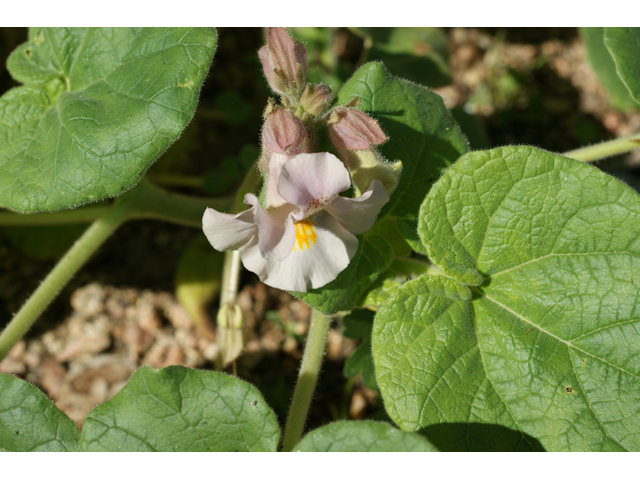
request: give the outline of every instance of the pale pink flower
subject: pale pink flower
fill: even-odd
[[[257,274],[265,284],[281,289],[305,292],[309,289],[322,287],[336,278],[347,266],[357,250],[358,240],[355,235],[362,233],[372,227],[382,207],[390,199],[381,182],[374,180],[364,194],[356,198],[341,197],[339,193],[350,188],[351,184],[349,173],[340,160],[330,153],[304,153],[293,156],[281,166],[281,172],[277,182],[277,191],[286,203],[267,211],[263,208],[254,194],[247,194],[244,200],[251,208],[236,215],[220,213],[208,207],[203,216],[203,230],[212,246],[218,251],[241,250],[241,257],[245,268]]]

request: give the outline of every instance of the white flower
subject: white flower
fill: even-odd
[[[368,190],[358,198],[348,198],[337,195],[351,186],[349,173],[340,160],[330,153],[302,153],[292,157],[282,164],[276,187],[279,195],[286,203],[267,211],[263,209],[255,195],[247,194],[243,201],[253,207],[236,215],[220,213],[208,207],[203,216],[203,230],[214,249],[221,251],[241,249],[241,257],[245,268],[257,274],[265,284],[281,289],[305,292],[311,288],[319,288],[334,280],[341,271],[345,269],[357,250],[358,240],[354,234],[363,233],[373,225],[382,207],[390,199],[380,180],[373,180]]]

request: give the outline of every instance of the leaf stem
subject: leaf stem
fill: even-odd
[[[330,317],[327,316],[313,309],[309,331],[297,382],[295,388],[284,432],[282,451],[291,452],[300,439],[304,428],[313,393],[315,389],[324,354],[330,322]]]
[[[564,156],[583,162],[589,162],[598,160],[630,151],[640,147],[640,134],[635,134],[630,136],[601,143],[573,150],[563,153]]]
[[[208,206],[219,210],[227,210],[234,200],[234,196],[218,198],[198,197],[179,194],[161,188],[143,179],[134,189],[124,195],[135,199],[133,203],[129,218],[134,219],[156,219],[183,225],[201,228],[202,215]],[[106,215],[113,207],[109,203],[50,213],[22,214],[10,212],[0,212],[0,226],[18,226],[59,225],[79,223],[89,223]]]
[[[123,201],[117,202],[111,210],[103,217],[95,221],[60,260],[57,264],[5,328],[0,335],[0,360],[2,360],[19,339],[27,332],[43,311],[78,270],[108,237],[126,220],[131,208],[131,204],[123,198]]]
[[[30,226],[59,225],[81,223],[89,223],[104,216],[112,208],[111,204],[103,204],[99,205],[78,208],[73,210],[67,210],[49,213],[21,214],[10,212],[0,212],[0,226]]]

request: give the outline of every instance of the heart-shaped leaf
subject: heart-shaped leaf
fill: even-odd
[[[280,432],[275,416],[257,389],[248,383],[222,373],[189,369],[184,367],[174,366],[159,370],[143,367],[136,372],[122,390],[109,401],[98,406],[88,415],[84,423],[79,451],[216,451],[221,452],[244,451],[276,451]]]
[[[640,333],[638,298],[640,294],[640,197],[628,187],[591,166],[530,147],[507,147],[467,154],[436,183],[421,207],[419,232],[433,262],[451,278],[424,275],[403,285],[379,310],[374,323],[372,346],[378,384],[391,418],[404,430],[422,430],[441,449],[639,450],[640,446]]]
[[[0,205],[16,211],[27,212],[58,210],[117,195],[135,185],[149,166],[178,136],[193,115],[201,85],[210,65],[216,47],[216,32],[208,28],[36,28],[30,30],[28,41],[13,52],[6,63],[11,75],[25,86],[12,89],[0,98]]]
[[[633,98],[640,104],[640,27],[607,27],[604,32],[604,42],[612,57],[615,63],[617,73]]]
[[[7,374],[0,374],[0,451],[24,452],[28,451],[55,452],[75,451],[80,437],[80,433],[74,422],[55,406],[39,389],[27,382]]]
[[[438,450],[423,437],[417,434],[399,430],[386,423],[370,421],[338,421],[309,432],[297,445],[293,450],[299,452],[433,452]]]

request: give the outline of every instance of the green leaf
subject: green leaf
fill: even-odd
[[[216,451],[220,452],[243,451],[275,451],[279,440],[279,428],[274,414],[256,388],[246,382],[222,373],[173,366],[159,370],[143,367],[136,372],[122,390],[109,401],[97,406],[87,417],[84,423],[79,451]]]
[[[637,108],[637,104],[631,98],[627,89],[616,72],[616,65],[610,52],[605,45],[604,38],[604,28],[600,27],[586,27],[579,30],[586,49],[588,59],[599,80],[609,93],[611,104],[616,108],[620,110],[626,110]]]
[[[407,79],[433,88],[445,86],[451,83],[452,79],[448,64],[448,39],[441,29],[433,27],[362,27],[355,30],[368,37],[372,45],[367,55],[368,60],[382,61],[390,71],[399,76]]]
[[[30,30],[29,41],[17,48],[8,59],[7,66],[12,76],[25,86],[12,89],[0,98],[0,205],[20,212],[53,211],[117,195],[135,185],[150,165],[177,137],[193,116],[199,91],[212,59],[216,43],[216,32],[208,28],[36,28]]]
[[[28,451],[55,452],[75,451],[80,437],[80,433],[74,422],[61,411],[46,397],[42,391],[25,381],[8,374],[0,374],[0,451],[24,452]]]
[[[607,27],[604,31],[604,42],[615,63],[617,74],[624,84],[635,101],[640,103],[640,27]]]
[[[422,430],[440,449],[640,450],[640,361],[640,325],[637,301],[640,291],[640,197],[627,186],[589,165],[531,147],[506,147],[467,154],[435,184],[421,208],[419,232],[433,262],[451,278],[424,275],[405,284],[379,310],[374,321],[372,347],[378,384],[390,417],[404,430]],[[467,282],[473,271],[479,277],[475,287],[464,286]]]
[[[454,161],[468,149],[467,141],[443,103],[441,97],[426,88],[392,76],[381,63],[369,63],[360,68],[344,86],[338,95],[337,104],[344,104],[356,96],[360,99],[359,108],[378,120],[382,128],[390,139],[380,147],[380,152],[390,161],[402,160],[403,168],[399,183],[388,203],[383,209],[380,216],[389,215],[402,218],[415,219],[421,203],[432,184]]]
[[[396,258],[388,269],[383,272],[371,285],[359,302],[359,306],[376,310],[391,296],[395,293],[399,287],[407,281],[424,273],[436,274],[440,273],[438,269],[429,263],[418,259],[406,258]]]
[[[374,312],[364,309],[355,309],[349,314],[342,318],[344,329],[343,335],[348,338],[361,341],[355,351],[346,359],[344,367],[344,375],[348,378],[352,378],[361,373],[361,378],[364,385],[373,390],[377,390],[373,361],[371,353],[371,332],[373,324]]]
[[[309,432],[297,445],[293,450],[299,452],[434,452],[438,450],[423,437],[417,434],[399,430],[386,423],[370,421],[338,421]]]
[[[393,252],[387,241],[379,235],[366,235],[359,241],[358,250],[345,270],[340,273],[336,279],[319,289],[312,289],[305,293],[299,292],[290,292],[294,295],[314,308],[328,315],[341,311],[351,310],[357,304],[359,299],[371,284],[375,281],[379,274],[388,268],[393,258]]]

